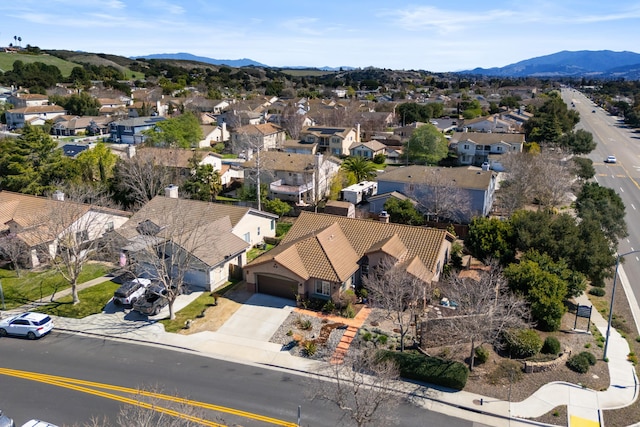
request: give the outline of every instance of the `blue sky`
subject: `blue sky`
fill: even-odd
[[[15,44],[14,35],[22,38],[21,45],[31,44],[46,49],[65,49],[130,56],[182,52],[219,59],[249,58],[271,66],[303,65],[308,66],[343,66],[452,71],[482,67],[504,66],[522,60],[566,50],[593,50],[640,51],[640,1],[565,0],[499,0],[480,2],[476,0],[396,2],[385,0],[344,0],[340,1],[282,0],[269,1],[239,0],[194,0],[190,1],[140,0],[3,0],[0,4],[0,45]]]

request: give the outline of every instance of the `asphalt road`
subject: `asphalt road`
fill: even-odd
[[[584,129],[592,133],[597,145],[596,149],[588,156],[593,160],[596,171],[596,179],[599,184],[613,189],[622,199],[626,207],[626,221],[629,235],[619,243],[618,254],[640,250],[640,134],[626,127],[620,118],[612,116],[602,109],[596,106],[585,96],[580,92],[568,89],[563,89],[563,98],[569,105],[573,101],[577,110],[580,114],[581,120],[577,127]],[[625,256],[620,268],[625,274],[633,291],[633,298],[640,304],[640,272],[640,252]],[[615,155],[617,159],[617,164],[608,164],[603,161],[609,155]]]
[[[136,398],[132,394],[114,386],[157,391],[171,397],[180,397],[226,408],[233,408],[235,414],[202,410],[196,414],[210,420],[216,420],[224,425],[260,426],[271,425],[288,425],[276,421],[296,424],[299,404],[301,408],[301,426],[322,426],[353,425],[349,421],[341,424],[341,411],[325,402],[307,400],[305,391],[310,379],[287,372],[233,363],[162,348],[64,334],[55,332],[38,341],[10,338],[0,338],[0,408],[19,425],[31,418],[40,418],[61,426],[82,426],[93,418],[102,419],[105,415],[113,422],[123,404],[117,399]],[[472,422],[434,412],[403,402],[397,412],[402,426],[472,426]],[[24,372],[34,372],[55,376],[57,378],[38,376],[45,383],[36,381]],[[269,417],[273,422],[257,421],[258,416]],[[246,411],[250,416],[237,416],[237,411]],[[92,381],[88,385],[77,380]]]

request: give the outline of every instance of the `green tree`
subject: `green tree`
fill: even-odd
[[[203,133],[196,116],[192,112],[187,112],[176,117],[158,122],[154,128],[147,130],[143,132],[146,138],[146,144],[151,146],[166,147],[192,148],[197,146],[198,142],[203,139]]]
[[[424,216],[420,213],[409,199],[401,200],[391,197],[385,203],[384,208],[390,216],[390,222],[411,225],[424,225]]]
[[[356,182],[368,181],[375,178],[377,168],[375,164],[367,158],[359,156],[352,156],[354,157],[349,157],[343,161],[341,168],[354,177]]]
[[[413,163],[420,164],[428,164],[433,165],[447,156],[448,152],[448,142],[444,135],[432,124],[427,124],[417,128],[408,141],[405,146],[405,150],[407,150],[409,160]]]
[[[472,255],[482,260],[495,259],[499,260],[502,265],[512,262],[515,257],[515,239],[513,225],[508,221],[502,221],[496,218],[490,218],[476,217],[472,221],[469,227],[469,233],[465,241],[465,245]]]
[[[270,200],[266,200],[263,205],[265,211],[273,213],[281,217],[290,212],[292,208],[288,203],[279,199],[272,199]]]
[[[222,189],[221,177],[218,171],[214,170],[212,165],[208,164],[197,165],[188,179],[183,184],[184,191],[189,194],[191,199],[206,201],[214,201]]]
[[[56,95],[50,97],[50,102],[62,106],[71,115],[76,115],[83,116],[87,115],[92,116],[96,116],[99,114],[99,110],[101,106],[98,100],[87,92],[82,92],[78,94],[73,94],[67,97],[64,97]]]
[[[576,207],[579,217],[585,220],[593,220],[600,224],[601,228],[613,246],[617,246],[617,242],[628,235],[625,217],[625,206],[621,198],[613,189],[601,186],[595,182],[587,182],[583,186],[576,200]]]
[[[586,181],[594,177],[596,172],[591,159],[582,157],[573,157],[573,166],[572,171],[580,180]]]
[[[26,125],[23,129],[22,135],[15,139],[5,139],[0,141],[0,189],[4,189],[28,194],[43,195],[55,190],[55,184],[66,180],[72,180],[78,175],[78,171],[71,159],[64,156],[61,150],[57,149],[57,143],[39,127]]]
[[[84,151],[77,156],[76,160],[79,166],[81,177],[84,182],[92,183],[99,182],[105,185],[113,176],[113,170],[118,159],[117,155],[112,153],[111,151],[104,143],[100,142],[95,147]]]
[[[597,144],[593,139],[593,135],[589,132],[582,129],[579,129],[574,132],[570,132],[563,135],[559,138],[558,144],[561,148],[565,149],[571,153],[576,154],[588,154],[594,150]]]

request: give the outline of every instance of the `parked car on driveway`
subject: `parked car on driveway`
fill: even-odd
[[[136,279],[123,283],[114,293],[113,302],[117,305],[123,305],[132,306],[138,299],[142,297],[151,283],[151,280],[142,278],[136,278]]]
[[[22,314],[10,317],[0,320],[0,337],[4,337],[9,335],[16,336],[22,336],[31,339],[39,338],[48,333],[53,329],[53,321],[50,316],[41,313],[27,312]]]
[[[137,301],[133,306],[133,310],[146,315],[156,315],[168,304],[167,291],[166,287],[163,285],[158,283],[150,286],[146,291],[143,297],[137,300]]]

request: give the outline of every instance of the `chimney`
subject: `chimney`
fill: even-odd
[[[131,144],[127,146],[127,158],[129,159],[133,158],[136,154],[136,149],[134,145],[132,144]]]
[[[357,123],[356,126],[356,142],[361,142],[361,137],[360,132],[361,134],[361,128],[359,123]]]
[[[223,121],[222,124],[222,135],[221,137],[223,142],[228,140],[227,127],[227,125],[225,121]]]
[[[165,197],[177,199],[178,197],[178,186],[173,184],[171,184],[165,188]]]
[[[387,211],[384,210],[380,212],[379,216],[379,220],[383,223],[389,223],[389,215]]]
[[[65,193],[59,190],[56,190],[52,195],[52,199],[58,201],[64,201],[65,197]]]

